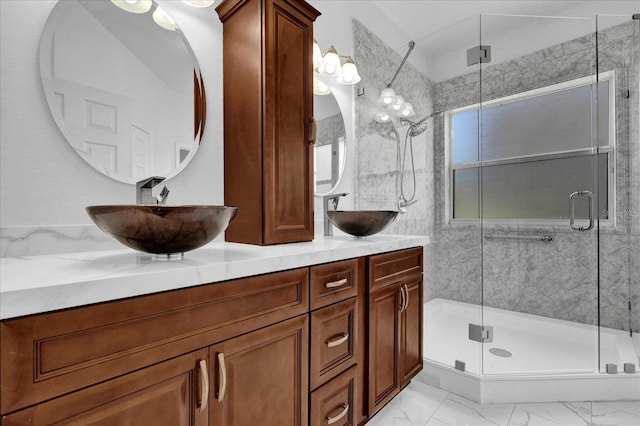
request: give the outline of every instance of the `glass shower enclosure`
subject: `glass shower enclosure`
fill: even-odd
[[[639,371],[640,321],[640,108],[638,92],[640,69],[640,21],[628,16],[602,16],[584,18],[499,15],[485,15],[464,21],[429,38],[435,45],[440,37],[456,37],[460,43],[449,54],[459,56],[459,74],[434,83],[434,110],[445,112],[433,132],[436,155],[436,204],[443,207],[436,212],[433,254],[443,262],[427,296],[426,317],[451,325],[449,351],[425,347],[426,358],[466,372],[486,376],[534,376],[609,373],[627,374]],[[439,333],[427,325],[426,343]]]

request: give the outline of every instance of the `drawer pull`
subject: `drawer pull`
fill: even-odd
[[[199,386],[200,384],[199,397],[199,408],[200,412],[205,411],[209,397],[209,382],[207,366],[206,360],[200,360],[199,365],[200,375],[200,379]]]
[[[328,282],[325,285],[326,288],[333,288],[340,287],[346,284],[347,284],[348,280],[347,278],[343,278],[341,279],[336,281]]]
[[[218,353],[218,362],[220,381],[218,390],[217,401],[222,402],[225,395],[227,382],[225,361],[223,353]]]
[[[333,417],[328,416],[326,417],[327,423],[329,425],[334,423],[338,421],[342,418],[348,413],[349,409],[349,404],[342,404],[343,409],[337,416]]]
[[[326,341],[327,347],[329,347],[329,348],[341,345],[349,339],[349,333],[343,333],[340,337],[334,340],[330,340]]]

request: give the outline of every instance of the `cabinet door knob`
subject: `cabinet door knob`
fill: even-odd
[[[343,278],[335,281],[325,283],[325,287],[328,288],[333,288],[340,287],[346,284],[347,284],[348,280],[347,278]]]
[[[219,379],[219,385],[217,397],[217,402],[222,402],[224,398],[226,390],[227,380],[226,368],[225,361],[223,353],[218,353],[217,359],[218,357]]]
[[[206,408],[209,396],[209,380],[208,373],[207,364],[206,360],[200,360],[199,363],[200,376],[199,387],[199,409],[202,413]]]
[[[349,409],[349,404],[342,404],[343,409],[337,416],[333,417],[328,416],[326,417],[327,423],[329,425],[334,423],[338,421],[342,418],[348,413]]]
[[[334,340],[327,340],[326,343],[327,347],[329,347],[329,348],[341,345],[349,339],[349,333],[343,333],[340,337]]]

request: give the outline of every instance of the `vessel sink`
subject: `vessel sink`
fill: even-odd
[[[329,221],[339,229],[348,234],[358,237],[369,236],[380,232],[392,223],[398,215],[398,211],[382,210],[361,210],[353,211],[339,210],[333,211],[329,210],[327,214]]]
[[[225,230],[237,213],[238,207],[203,205],[170,206],[158,205],[100,205],[86,207],[86,211],[98,227],[104,232],[123,244],[133,249],[144,252],[162,255],[175,255],[196,249],[208,243]]]

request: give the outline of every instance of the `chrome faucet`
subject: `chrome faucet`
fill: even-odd
[[[333,207],[333,210],[337,210],[340,198],[349,194],[347,193],[340,193],[336,194],[327,195],[323,197],[323,207],[324,231],[324,236],[333,236],[333,230],[332,225],[328,218],[327,212],[329,209],[329,204],[331,203]]]
[[[152,194],[152,188],[166,179],[165,177],[154,176],[142,180],[136,183],[136,204],[164,204],[170,192],[166,186],[165,186],[158,195],[154,196]]]

